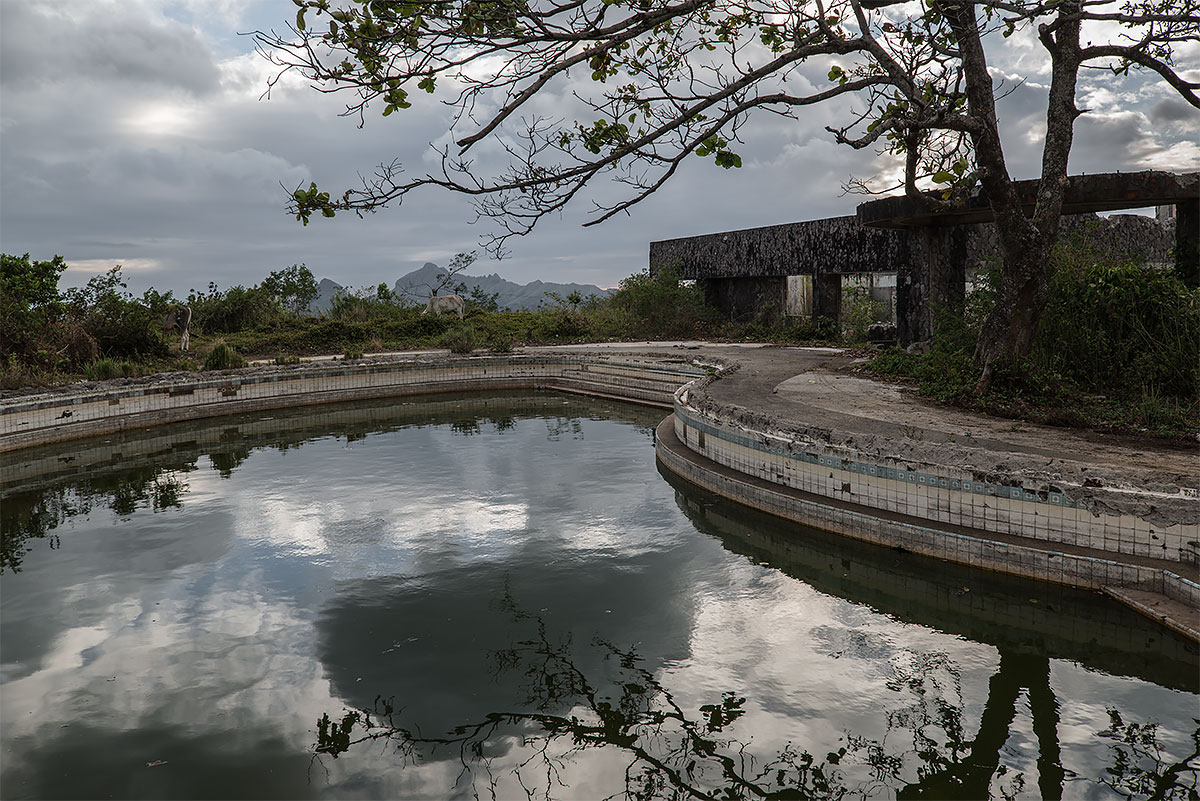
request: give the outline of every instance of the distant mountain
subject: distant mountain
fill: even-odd
[[[327,278],[322,278],[318,284],[318,296],[309,306],[309,313],[315,314],[327,313],[330,308],[332,297],[344,287]]]
[[[578,291],[585,299],[588,295],[608,296],[612,291],[588,284],[543,282],[539,280],[524,285],[509,281],[495,273],[485,276],[457,275],[453,282],[466,284],[468,294],[477,285],[483,293],[490,295],[498,293],[497,301],[501,309],[524,310],[535,310],[542,303],[551,303],[544,293],[553,292],[565,299],[568,294]],[[395,284],[395,291],[414,300],[422,301],[428,298],[431,287],[438,285],[438,276],[445,274],[446,270],[433,263],[426,263],[419,269],[399,278]],[[449,288],[441,293],[448,294]]]

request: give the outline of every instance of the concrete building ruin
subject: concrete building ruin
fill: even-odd
[[[737,320],[786,316],[840,321],[843,286],[849,277],[868,287],[877,300],[890,298],[902,345],[930,338],[934,308],[961,300],[973,275],[990,263],[999,264],[999,253],[987,196],[980,191],[954,212],[928,213],[903,195],[860,204],[855,215],[710,234],[650,243],[650,272],[669,267],[700,283],[709,302]],[[1064,203],[1063,235],[1077,235],[1100,249],[1139,256],[1149,262],[1174,266],[1190,287],[1200,285],[1200,173],[1177,174],[1155,171],[1124,174],[1117,173],[1071,177]],[[1116,211],[1159,206],[1157,217],[1130,215],[1096,216],[1097,211]],[[1017,182],[1018,190],[1031,211],[1036,197],[1038,181]]]

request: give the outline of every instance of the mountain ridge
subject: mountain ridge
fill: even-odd
[[[502,309],[533,311],[548,301],[545,293],[552,292],[564,299],[574,291],[586,298],[590,295],[607,296],[614,291],[589,284],[548,282],[537,279],[526,284],[520,284],[507,280],[494,272],[488,275],[476,276],[463,273],[456,276],[451,285],[464,284],[468,294],[477,286],[486,295],[496,294],[498,307]],[[431,262],[426,262],[423,266],[400,277],[393,283],[393,291],[411,301],[422,303],[429,297],[432,288],[440,283],[438,276],[446,274],[446,270]],[[310,313],[328,313],[335,293],[347,288],[329,278],[322,278],[318,283],[318,295],[309,308]],[[449,294],[447,289],[440,294]]]

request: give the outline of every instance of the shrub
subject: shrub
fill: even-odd
[[[362,349],[358,348],[349,347],[344,350],[343,359],[348,360],[360,359],[364,357],[364,353]]]
[[[276,321],[279,315],[275,300],[270,291],[257,286],[249,288],[238,285],[223,291],[214,283],[210,283],[208,293],[189,292],[188,302],[193,312],[193,326],[206,333],[231,333],[268,325]]]
[[[1056,254],[1057,267],[1048,304],[1029,359],[1035,368],[1061,375],[1089,391],[1138,395],[1147,392],[1182,398],[1196,398],[1200,384],[1200,292],[1188,289],[1175,272],[1126,261],[1104,263],[1092,252],[1069,244]]]
[[[488,348],[492,353],[501,354],[505,354],[513,352],[516,343],[514,339],[507,337],[496,337],[488,340]]]
[[[233,347],[223,342],[218,342],[206,358],[204,364],[204,370],[223,370],[240,368],[246,366],[246,360]]]
[[[32,261],[27,253],[20,257],[0,253],[0,358],[7,359],[11,354],[22,360],[26,360],[41,347],[38,334],[59,317],[62,307],[57,286],[60,274],[68,267],[61,256],[55,256],[51,261]]]
[[[473,352],[480,344],[478,335],[473,327],[469,325],[463,325],[446,332],[441,339],[441,345],[448,348],[451,353],[463,355]]]
[[[851,284],[844,287],[842,293],[842,335],[849,343],[863,343],[867,341],[869,327],[871,323],[885,319],[887,315],[887,304],[872,299],[869,287]]]
[[[648,337],[652,338],[696,336],[709,330],[720,318],[719,313],[705,303],[702,291],[694,283],[684,281],[673,268],[663,268],[652,275],[647,272],[632,275],[621,282],[618,291],[607,301],[619,315],[619,319],[610,321],[619,324],[619,334],[631,337]]]
[[[120,377],[123,373],[121,365],[109,358],[102,358],[85,365],[84,368],[84,373],[89,380],[98,381],[108,380]]]
[[[274,360],[274,364],[279,365],[293,365],[300,364],[302,360],[298,355],[290,355],[282,354],[276,356]]]
[[[173,301],[169,293],[165,295],[150,290],[142,300],[135,299],[127,290],[119,265],[102,275],[93,276],[84,288],[71,288],[62,295],[69,307],[67,314],[85,328],[89,336],[94,338],[100,355],[130,359],[165,358],[170,352],[160,332],[158,316],[146,301],[152,301],[159,306]]]

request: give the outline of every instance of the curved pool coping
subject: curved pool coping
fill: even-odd
[[[813,434],[801,426],[775,426],[753,411],[755,397],[739,397],[739,404],[718,401],[706,389],[740,367],[737,356],[662,352],[571,351],[466,357],[428,355],[361,362],[326,362],[285,367],[261,367],[206,375],[184,374],[84,385],[0,400],[0,453],[171,422],[286,407],[382,397],[462,391],[487,392],[503,389],[550,389],[669,408],[673,411],[657,429],[656,452],[661,466],[710,492],[783,518],[868,542],[995,571],[1103,591],[1200,643],[1200,578],[1194,561],[1200,530],[1190,519],[1193,499],[1145,490],[1146,503],[1137,488],[1123,487],[1120,508],[1097,501],[1094,493],[1032,484],[1022,476],[979,476],[945,464],[880,459],[879,436],[870,439],[875,449],[856,448],[852,438]],[[1168,502],[1183,506],[1185,523],[1164,520],[1160,507]],[[8,456],[0,467],[0,483],[21,466]]]

